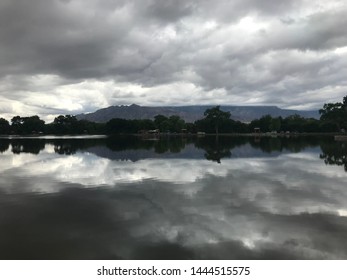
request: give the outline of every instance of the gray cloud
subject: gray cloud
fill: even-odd
[[[301,0],[278,2],[270,0],[258,1],[253,0],[243,1],[153,1],[84,1],[76,0],[66,1],[21,0],[17,1],[1,1],[0,10],[0,103],[13,102],[13,110],[0,112],[1,115],[19,114],[27,107],[26,112],[36,112],[43,116],[56,113],[49,108],[75,113],[119,103],[160,104],[184,104],[188,99],[191,104],[210,104],[218,102],[233,104],[264,104],[294,107],[307,103],[306,108],[318,108],[326,101],[341,99],[346,89],[345,79],[347,55],[346,47],[347,37],[345,32],[347,7],[342,1],[316,2]],[[46,96],[47,105],[45,110],[37,111],[38,103],[42,96]],[[164,101],[160,96],[165,91],[170,93],[170,97]],[[64,100],[66,104],[58,104],[57,100]],[[104,87],[110,87],[106,93]]]

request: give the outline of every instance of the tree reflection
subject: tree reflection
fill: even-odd
[[[54,145],[54,149],[55,153],[63,155],[71,155],[76,154],[77,151],[82,150],[82,151],[92,147],[99,146],[104,146],[105,144],[105,139],[101,138],[99,139],[56,139],[52,141],[49,141],[49,143]]]
[[[321,147],[322,153],[320,154],[320,158],[323,159],[326,165],[332,165],[343,166],[345,171],[347,172],[347,142],[342,142],[333,141],[329,142],[322,142]]]
[[[291,152],[296,153],[300,152],[306,148],[319,146],[322,141],[324,141],[322,138],[313,136],[303,137],[294,137],[267,137],[249,138],[249,142],[252,147],[259,149],[265,153],[280,152],[287,151]]]
[[[246,145],[248,139],[244,137],[221,137],[218,136],[214,137],[208,137],[198,138],[195,143],[195,147],[205,150],[204,156],[207,160],[216,162],[221,164],[221,159],[226,158],[230,158],[232,154],[231,150],[238,146]]]
[[[155,152],[160,154],[169,152],[172,153],[179,153],[184,149],[186,145],[186,141],[182,140],[184,139],[180,137],[169,137],[171,138],[161,139],[155,142],[154,147]]]
[[[16,139],[11,142],[12,150],[13,153],[16,154],[25,153],[38,154],[41,152],[40,151],[44,150],[45,146],[45,141],[40,139]]]
[[[185,147],[189,140],[181,137],[168,137],[146,138],[142,138],[134,136],[119,136],[117,137],[112,137],[107,139],[106,144],[108,148],[112,151],[140,150],[153,150],[157,154],[163,154],[168,152],[173,153],[178,153],[182,151]]]
[[[141,139],[141,138],[134,136],[114,136],[116,137],[111,137],[107,138],[105,143],[107,147],[108,148],[112,151],[116,151],[135,150],[148,150],[152,149],[155,142],[156,141],[149,141],[151,140],[146,141]]]
[[[263,153],[268,154],[276,153],[277,154],[285,151],[297,153],[310,147],[318,147],[324,139],[317,137],[255,137],[240,137],[221,136],[217,137],[208,137],[198,138],[195,143],[196,148],[205,150],[205,159],[220,163],[222,158],[229,158],[232,156],[233,150],[239,147],[246,147],[248,144],[252,149],[247,148],[247,156],[251,157],[259,154],[258,149]],[[331,141],[331,139],[326,138],[326,141]]]
[[[7,139],[1,139],[0,142],[0,153],[4,153],[5,152],[9,149],[10,141]]]
[[[204,155],[207,160],[216,162],[220,164],[222,158],[229,158],[231,157],[231,153],[229,149],[222,150],[217,147],[215,150],[208,150]]]
[[[71,155],[76,153],[77,149],[77,148],[72,146],[71,143],[60,143],[62,144],[58,144],[54,145],[54,149],[55,153],[62,155]]]
[[[182,137],[180,136],[163,136],[148,139],[134,136],[123,136],[90,139],[86,138],[70,139],[1,139],[0,144],[0,154],[10,149],[14,154],[27,153],[38,154],[45,149],[46,144],[53,145],[55,153],[62,155],[72,155],[79,151],[83,152],[87,151],[112,160],[122,159],[123,160],[137,160],[145,158],[154,157],[172,158],[172,157],[197,158],[204,158],[207,160],[219,163],[225,158],[236,157],[246,157],[275,156],[282,152],[298,153],[308,148],[321,147],[322,153],[320,157],[327,164],[346,165],[347,143],[340,142],[336,142],[330,137],[260,137],[256,138],[243,136],[239,137],[231,136]]]
[[[230,158],[231,156],[231,152],[229,148],[225,146],[219,144],[219,139],[218,134],[215,139],[215,143],[214,146],[208,147],[207,148],[205,151],[206,151],[204,155],[206,159],[212,161],[216,162],[220,164],[222,158]]]

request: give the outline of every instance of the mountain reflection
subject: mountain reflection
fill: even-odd
[[[116,152],[121,152],[123,156],[120,160],[132,160],[134,161],[146,158],[156,158],[160,157],[167,158],[204,158],[210,161],[221,163],[222,160],[234,157],[254,157],[277,156],[283,153],[298,153],[307,149],[323,149],[327,143],[336,148],[340,144],[335,142],[329,137],[296,137],[292,138],[280,137],[262,137],[258,139],[251,137],[213,137],[192,138],[170,137],[151,140],[134,137],[122,137],[101,139],[90,141],[82,140],[74,141],[68,145],[74,145],[74,153],[79,150],[86,150],[98,147],[105,147],[110,151],[105,153],[100,154],[96,152],[97,156],[104,156],[108,157]],[[343,150],[335,148],[335,152],[340,153],[343,157]],[[52,143],[56,146],[60,146],[55,142]]]
[[[299,152],[305,148],[319,146],[323,138],[313,137],[281,138],[272,138],[264,137],[260,138],[246,137],[228,137],[224,136],[214,137],[215,136],[198,138],[190,137],[186,138],[182,137],[165,137],[153,139],[140,138],[135,136],[118,136],[120,137],[96,138],[81,138],[63,139],[59,138],[55,139],[31,138],[20,138],[8,139],[4,138],[0,139],[0,152],[2,153],[9,149],[10,144],[14,153],[30,153],[37,154],[45,148],[45,144],[55,145],[57,153],[62,154],[73,154],[78,151],[82,151],[94,146],[105,146],[112,151],[141,150],[152,150],[156,153],[179,153],[188,145],[193,144],[196,148],[211,152],[221,150],[233,150],[234,148],[249,144],[255,149],[259,149],[265,153],[269,153],[279,151],[281,152],[285,150],[292,152]]]
[[[347,233],[347,173],[337,165],[345,166],[346,144],[329,138],[308,137],[288,138],[220,137],[199,138],[167,137],[159,139],[143,139],[135,137],[88,139],[0,139],[0,259],[347,259],[347,246],[345,240]]]
[[[283,153],[298,153],[307,149],[315,149],[323,151],[319,156],[326,164],[335,165],[343,165],[347,172],[346,163],[346,143],[333,141],[331,137],[262,137],[258,138],[250,137],[204,137],[200,138],[188,137],[165,137],[150,139],[142,138],[134,136],[118,136],[120,137],[98,138],[87,139],[82,138],[72,139],[0,139],[0,154],[10,150],[15,154],[25,153],[38,154],[44,150],[46,145],[53,145],[55,153],[62,155],[73,155],[79,152],[83,152],[87,151],[95,154],[98,156],[113,160],[126,160],[135,161],[148,158],[203,158],[217,163],[221,163],[223,159],[245,157],[254,157],[277,156]]]

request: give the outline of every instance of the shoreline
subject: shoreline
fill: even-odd
[[[197,133],[165,133],[147,134],[133,133],[105,134],[96,135],[94,134],[78,134],[72,135],[68,134],[64,135],[54,135],[50,134],[44,135],[0,135],[0,139],[60,139],[83,139],[90,138],[88,139],[103,138],[122,136],[127,136],[146,137],[151,138],[168,136],[166,137],[174,137],[178,136],[185,137],[199,137],[212,136],[233,137],[237,136],[250,137],[289,137],[312,136],[334,136],[335,140],[342,140],[347,141],[347,135],[344,133],[330,133],[314,132],[306,133],[308,132],[298,133],[274,133],[268,132],[266,133],[218,133],[220,134],[212,133],[205,133],[201,134]]]

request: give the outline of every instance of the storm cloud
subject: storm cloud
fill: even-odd
[[[347,35],[345,28],[347,21],[347,4],[340,0],[322,1],[297,0],[281,2],[270,0],[225,1],[221,0],[211,2],[206,0],[185,1],[181,0],[158,1],[154,0],[133,1],[31,0],[3,0],[0,4],[0,116],[9,118],[16,114],[24,115],[37,114],[49,121],[58,114],[87,112],[111,105],[136,103],[142,105],[186,105],[194,104],[277,105],[284,108],[307,109],[319,108],[326,102],[340,101],[347,89],[345,78],[347,70]]]

